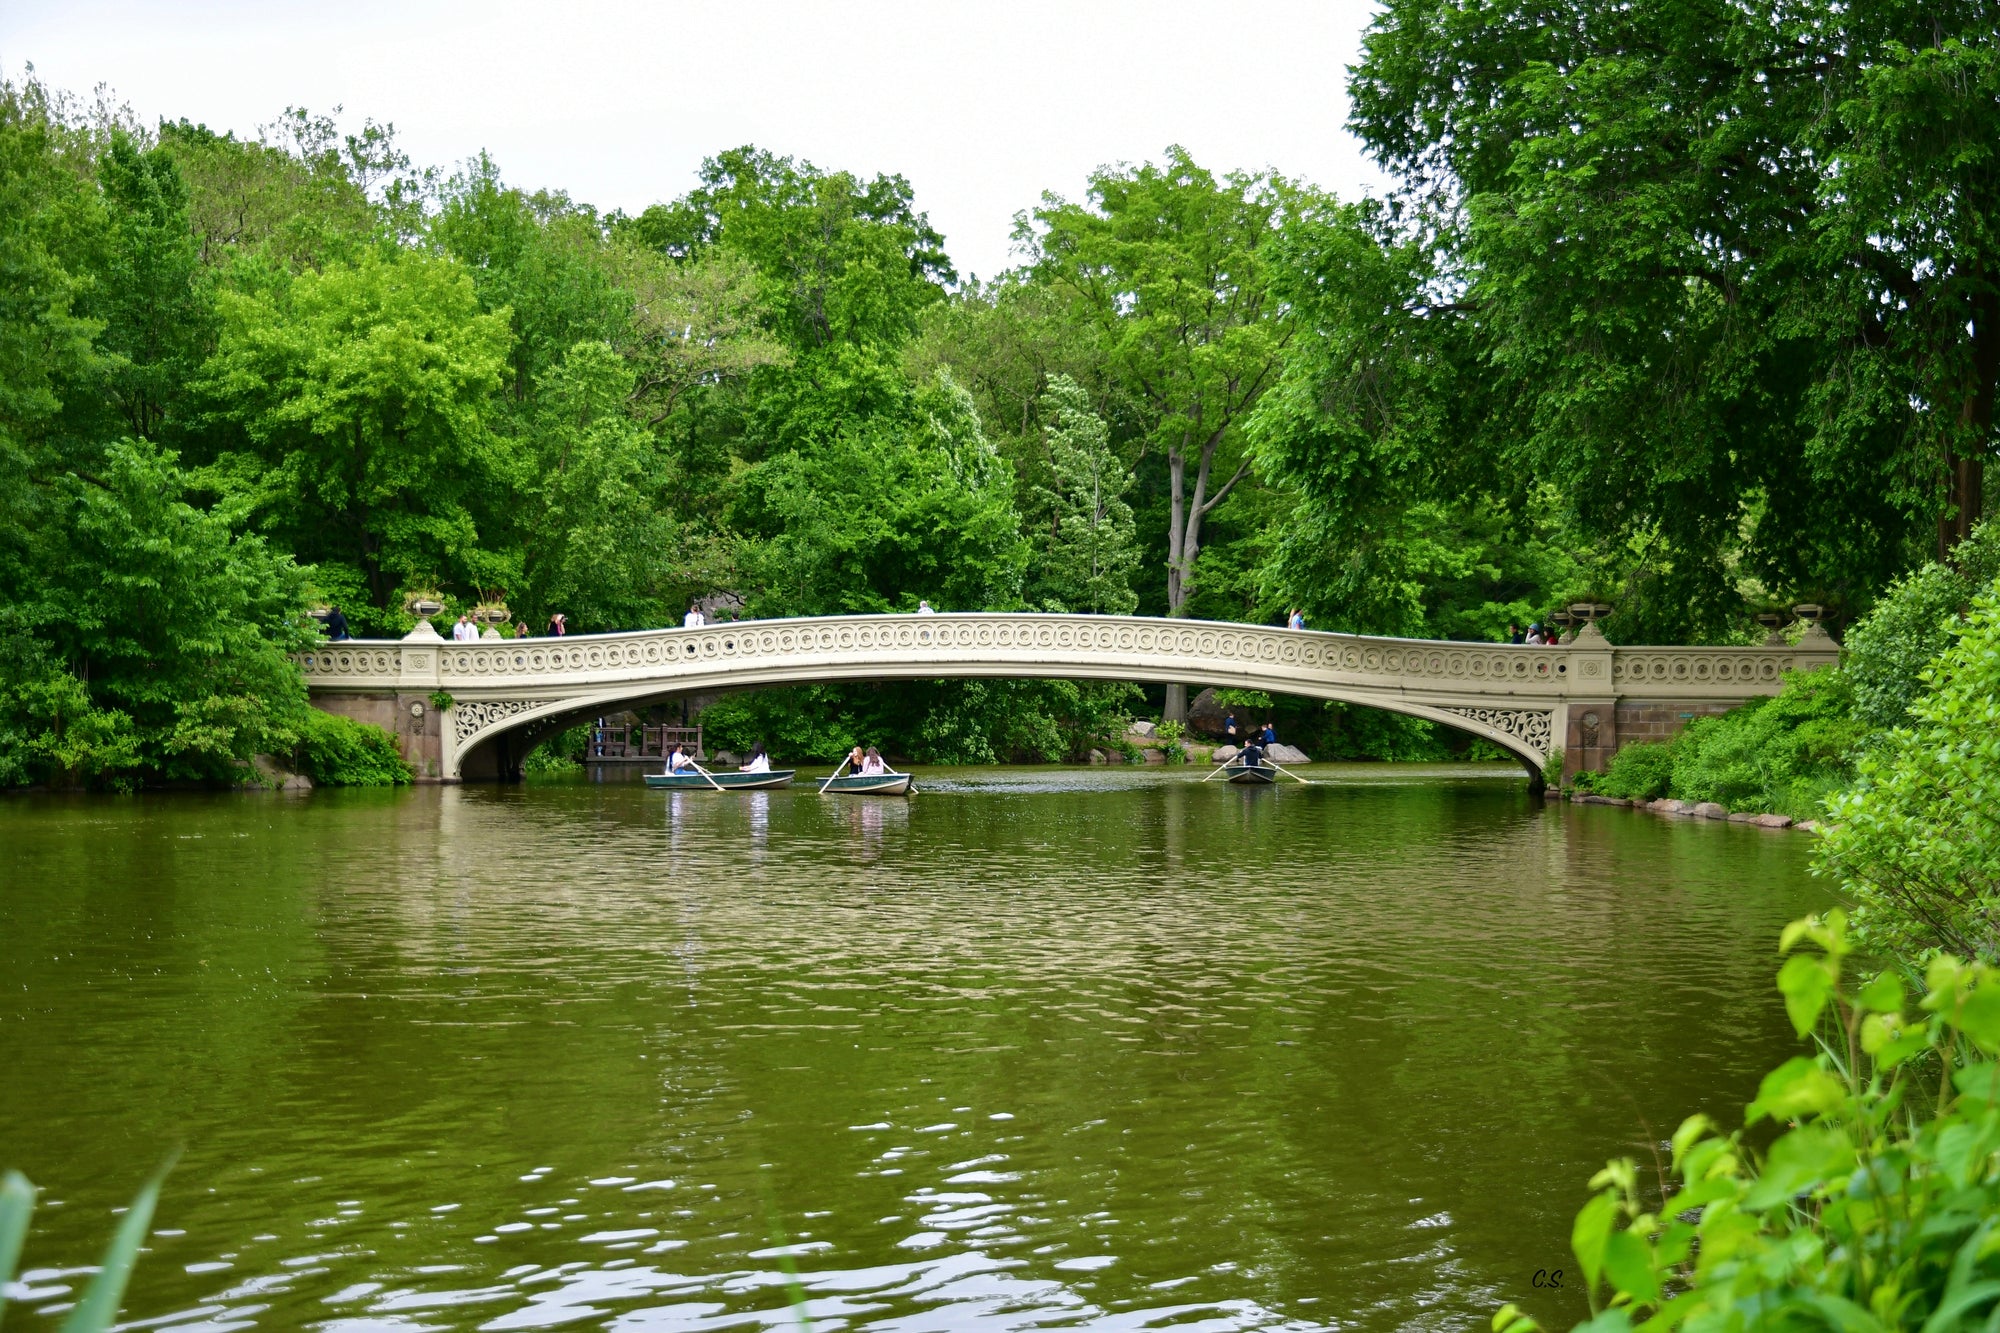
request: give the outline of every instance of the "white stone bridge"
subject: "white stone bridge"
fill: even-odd
[[[738,622],[699,628],[462,643],[445,641],[426,623],[405,640],[331,642],[300,659],[316,706],[384,726],[397,734],[421,781],[448,782],[513,776],[533,743],[580,720],[680,696],[809,682],[961,677],[1027,677],[1205,684],[1343,701],[1436,721],[1495,743],[1519,758],[1536,786],[1550,752],[1563,751],[1565,771],[1601,767],[1623,740],[1663,738],[1694,717],[1777,691],[1783,671],[1833,663],[1839,649],[1817,626],[1795,647],[1622,647],[1588,627],[1568,646],[1523,646],[1362,636],[1188,620],[1052,614],[974,613],[832,617]]]

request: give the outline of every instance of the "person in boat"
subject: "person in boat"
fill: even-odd
[[[863,747],[857,744],[852,749],[845,762],[845,767],[848,772],[858,774],[865,759]]]
[[[1264,746],[1254,737],[1244,748],[1239,758],[1242,765],[1248,768],[1260,768],[1264,766]]]
[[[772,766],[765,748],[762,743],[754,745],[750,756],[740,767],[740,771],[752,773],[767,773],[771,771]]]
[[[867,750],[858,771],[864,776],[874,776],[883,775],[889,772],[888,768],[876,747],[871,746]]]
[[[667,773],[671,775],[694,770],[695,763],[692,757],[686,753],[684,747],[678,743],[672,748],[667,761]]]

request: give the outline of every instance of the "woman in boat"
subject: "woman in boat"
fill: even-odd
[[[861,763],[859,771],[863,776],[876,776],[885,774],[889,771],[877,748],[872,746],[867,749],[866,754]]]
[[[771,763],[763,743],[757,743],[748,758],[740,767],[741,772],[766,773],[771,771]]]
[[[847,771],[858,774],[865,759],[863,747],[857,744],[851,750],[849,755],[845,761],[845,767]]]
[[[667,772],[669,775],[693,770],[694,762],[691,756],[687,755],[682,745],[677,743],[669,754],[667,764]]]

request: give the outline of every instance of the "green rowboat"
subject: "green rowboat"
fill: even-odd
[[[904,795],[909,792],[913,778],[911,774],[887,773],[876,775],[851,775],[836,777],[824,782],[821,788],[822,794],[879,795],[887,796]]]

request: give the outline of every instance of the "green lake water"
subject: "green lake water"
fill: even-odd
[[[1257,1328],[1478,1329],[1508,1299],[1553,1322],[1583,1314],[1566,1240],[1589,1175],[1610,1155],[1642,1156],[1696,1109],[1734,1124],[1762,1072],[1796,1049],[1772,989],[1778,928],[1826,902],[1804,836],[1530,800],[1517,770],[1378,766],[1310,769],[1323,786],[1243,790],[1183,770],[940,770],[913,800],[650,792],[630,781],[379,792],[0,801],[0,1157],[45,1188],[7,1327],[51,1328],[150,1166],[182,1147],[126,1304],[126,1319],[168,1329],[777,1329]]]

